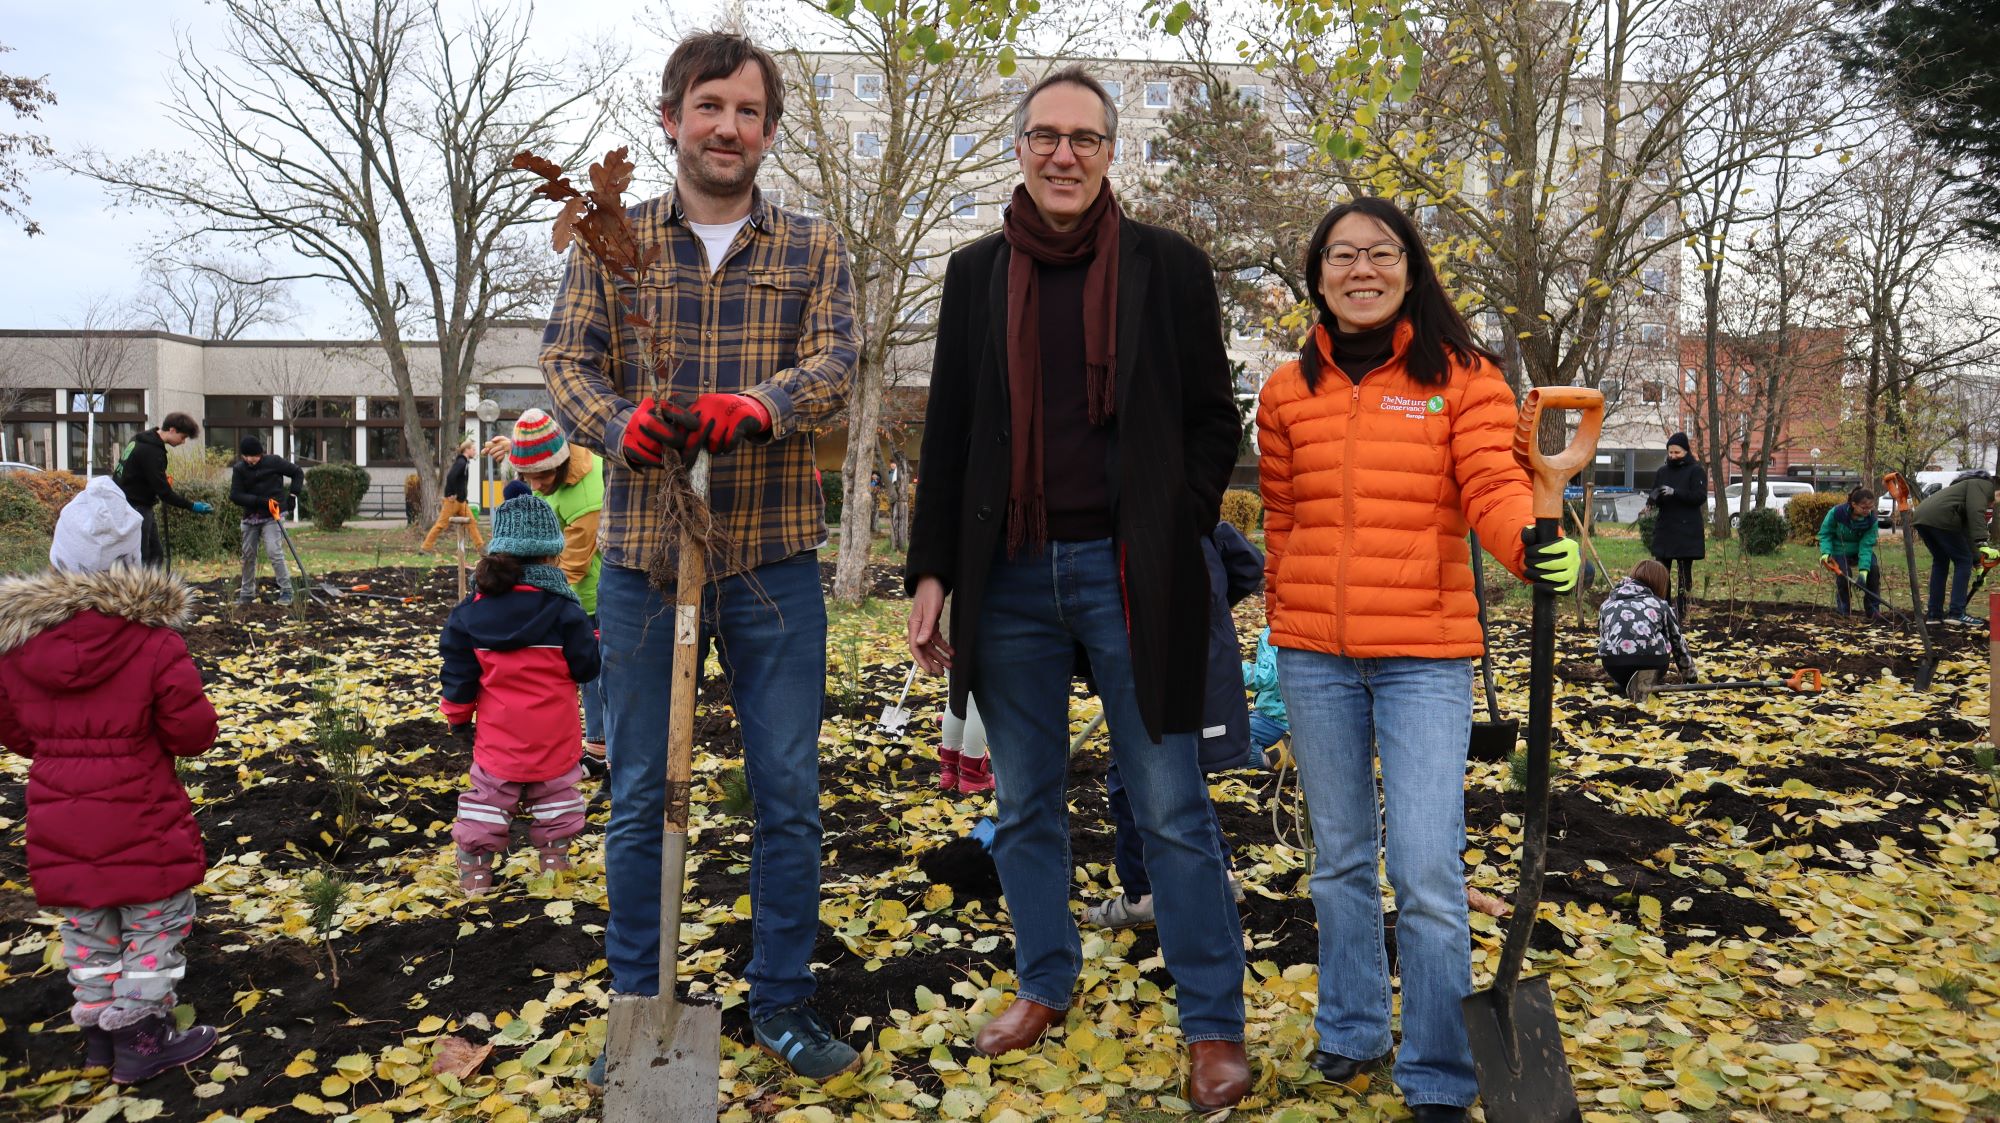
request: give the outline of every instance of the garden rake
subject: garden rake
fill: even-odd
[[[611,1000],[605,1049],[604,1123],[713,1120],[718,1114],[720,1007],[711,1003],[680,1000],[675,993],[686,874],[694,716],[701,665],[700,611],[705,575],[704,549],[691,532],[683,532],[679,546],[673,615],[674,652],[660,887],[661,913],[657,996],[614,994]],[[705,503],[708,493],[709,453],[702,451],[689,469],[694,494]]]
[[[1627,696],[1636,702],[1642,702],[1653,695],[1667,693],[1725,691],[1774,691],[1782,689],[1798,693],[1820,693],[1823,689],[1823,677],[1817,668],[1801,668],[1787,678],[1751,680],[1747,679],[1662,684],[1656,671],[1643,670],[1634,674],[1627,686]]]
[[[1537,911],[1547,860],[1550,789],[1550,764],[1555,655],[1556,592],[1539,583],[1534,587],[1524,827],[1518,855],[1521,868],[1513,910],[1491,988],[1469,995],[1461,1004],[1488,1123],[1580,1123],[1582,1116],[1566,1060],[1551,990],[1545,978],[1522,978],[1521,973]],[[1566,479],[1591,465],[1603,419],[1603,397],[1597,390],[1567,386],[1534,388],[1522,401],[1513,452],[1532,477],[1535,524],[1524,536],[1535,545],[1559,538]],[[1538,430],[1545,411],[1580,411],[1577,431],[1564,451],[1550,456],[1539,449]]]
[[[1911,618],[1916,625],[1924,650],[1924,655],[1916,670],[1913,683],[1918,691],[1928,691],[1932,684],[1938,659],[1929,631],[1918,590],[1915,554],[1914,506],[1910,487],[1900,474],[1892,471],[1883,476],[1884,489],[1895,500],[1905,550],[1912,604]]]
[[[1865,597],[1864,603],[1872,603],[1877,611],[1888,615],[1899,621],[1907,622],[1909,618],[1907,614],[1888,605],[1878,593],[1868,588],[1851,574],[1841,560],[1828,559],[1822,566],[1837,577],[1848,582],[1850,590],[1859,590]]]

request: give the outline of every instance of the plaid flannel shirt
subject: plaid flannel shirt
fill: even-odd
[[[709,502],[729,535],[731,557],[711,560],[711,580],[774,562],[825,543],[826,531],[812,432],[842,409],[858,360],[851,277],[844,242],[826,222],[773,207],[755,190],[749,219],[711,277],[700,238],[688,227],[675,195],[662,196],[637,205],[629,211],[639,245],[661,245],[661,258],[638,279],[636,308],[651,321],[666,358],[660,376],[670,384],[656,389],[642,363],[640,331],[626,324],[617,290],[634,287],[610,275],[581,247],[571,253],[543,341],[539,363],[553,400],[555,416],[573,442],[604,454],[605,496],[598,547],[606,563],[641,569],[667,543],[654,503],[662,473],[628,466],[622,455],[623,431],[646,394],[742,393],[762,402],[773,420],[769,433],[711,461]]]

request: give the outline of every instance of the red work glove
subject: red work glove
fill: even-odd
[[[770,415],[761,402],[746,395],[717,393],[700,395],[693,403],[692,411],[697,421],[695,440],[712,453],[724,453],[732,450],[744,439],[769,429],[771,422]]]
[[[640,403],[624,430],[620,451],[628,465],[643,467],[661,467],[668,452],[677,453],[686,445],[698,425],[695,415],[670,401],[659,401],[649,396]]]

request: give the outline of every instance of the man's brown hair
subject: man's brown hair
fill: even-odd
[[[685,96],[694,85],[731,76],[746,63],[755,62],[761,70],[766,100],[765,136],[773,135],[782,115],[784,96],[782,77],[773,56],[745,35],[729,32],[711,31],[696,34],[681,42],[670,56],[662,74],[660,107],[662,112],[679,121]],[[669,136],[669,148],[677,148],[676,142]]]
[[[189,415],[183,412],[173,412],[166,415],[159,428],[164,429],[170,429],[181,433],[191,439],[200,436],[200,425]]]

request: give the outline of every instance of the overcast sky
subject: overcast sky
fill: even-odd
[[[61,153],[92,147],[117,156],[177,147],[174,133],[162,109],[178,31],[184,30],[204,52],[221,47],[224,16],[219,6],[195,0],[57,0],[50,2],[0,0],[8,16],[0,26],[0,43],[13,49],[0,57],[0,73],[46,77],[59,102],[45,109],[38,124],[0,114],[0,131],[42,132]],[[174,224],[160,213],[113,208],[98,185],[58,170],[36,170],[29,179],[30,213],[44,233],[29,239],[15,227],[0,228],[0,328],[56,328],[78,319],[93,296],[124,300],[139,290],[143,258],[150,244],[171,233]],[[642,25],[646,0],[558,0],[535,11],[536,41],[555,53],[599,30],[628,27],[635,48],[651,54],[650,67],[664,63],[663,38]],[[260,336],[350,337],[367,334],[350,304],[321,286],[306,285],[295,292],[304,312],[292,326],[257,331]],[[674,0],[676,19],[692,22],[718,10],[714,0]]]

